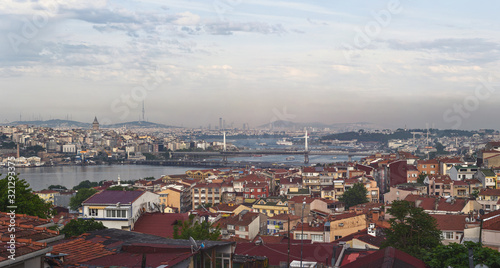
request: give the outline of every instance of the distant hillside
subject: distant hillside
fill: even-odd
[[[60,128],[90,128],[91,124],[92,123],[84,123],[76,121],[68,120],[54,119],[50,119],[52,120],[38,121],[16,121],[8,123],[4,123],[3,125],[15,126],[20,125],[25,125],[41,127]]]
[[[169,126],[167,125],[150,122],[144,121],[134,121],[132,122],[121,123],[109,125],[107,125],[103,127],[110,128],[124,128],[122,127],[129,128],[171,128],[175,126]]]
[[[58,128],[91,128],[92,124],[90,123],[84,123],[76,121],[55,119],[50,120],[40,121],[17,121],[9,123],[4,123],[3,125],[15,126],[20,125],[25,125],[41,127]],[[109,125],[101,125],[102,128],[132,128],[170,128],[174,126],[167,126],[167,125],[144,121],[132,121],[134,122],[129,122],[113,124]]]
[[[382,142],[386,143],[388,140],[395,139],[409,139],[413,137],[413,133],[421,133],[416,135],[417,139],[418,137],[427,135],[427,129],[410,129],[408,130],[398,129],[393,132],[389,134],[379,133],[366,132],[362,131],[354,132],[354,131],[332,134],[321,137],[321,140],[351,140],[355,139],[359,141],[373,141]],[[482,136],[496,132],[493,130],[476,131],[458,130],[453,130],[447,129],[443,130],[435,129],[429,129],[429,138],[432,140],[436,138],[445,137],[452,137],[465,136],[470,137],[476,134]]]
[[[289,121],[277,120],[277,121],[259,126],[257,128],[276,129],[284,129],[291,130],[295,129],[296,130],[306,128],[311,128],[326,129],[335,130],[340,132],[351,131],[356,131],[361,129],[368,130],[383,129],[382,127],[374,125],[374,124],[367,122],[348,123],[344,123],[326,124],[317,122],[305,123],[297,123]]]

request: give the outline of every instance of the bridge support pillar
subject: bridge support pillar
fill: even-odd
[[[352,160],[352,155],[348,155],[348,162],[351,162]]]
[[[224,155],[222,160],[223,160],[224,163],[227,163],[227,155]]]
[[[304,163],[307,164],[309,163],[309,158],[308,153],[305,153],[304,156]]]

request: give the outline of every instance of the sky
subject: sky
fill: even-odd
[[[500,23],[498,1],[418,1],[414,0],[350,1],[330,0],[326,1],[166,0],[128,0],[1,0],[0,5],[0,121],[4,123],[21,120],[69,119],[91,123],[96,115],[102,125],[140,120],[144,103],[146,121],[187,127],[216,126],[220,118],[238,128],[245,123],[252,127],[276,121],[336,123],[369,122],[384,127],[483,129],[499,129],[500,77]]]

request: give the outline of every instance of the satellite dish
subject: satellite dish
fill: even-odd
[[[200,246],[198,246],[195,240],[191,237],[189,237],[189,240],[191,244],[191,248],[192,252],[193,253],[199,250],[200,248]]]
[[[482,209],[480,209],[479,212],[482,216],[483,215],[485,214],[485,211]]]

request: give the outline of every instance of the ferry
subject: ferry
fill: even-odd
[[[286,159],[287,161],[291,161],[295,160],[295,157],[293,156],[288,157]]]
[[[293,142],[291,141],[289,141],[285,139],[280,139],[282,140],[278,140],[276,143],[277,145],[281,145],[292,146],[293,144]]]

